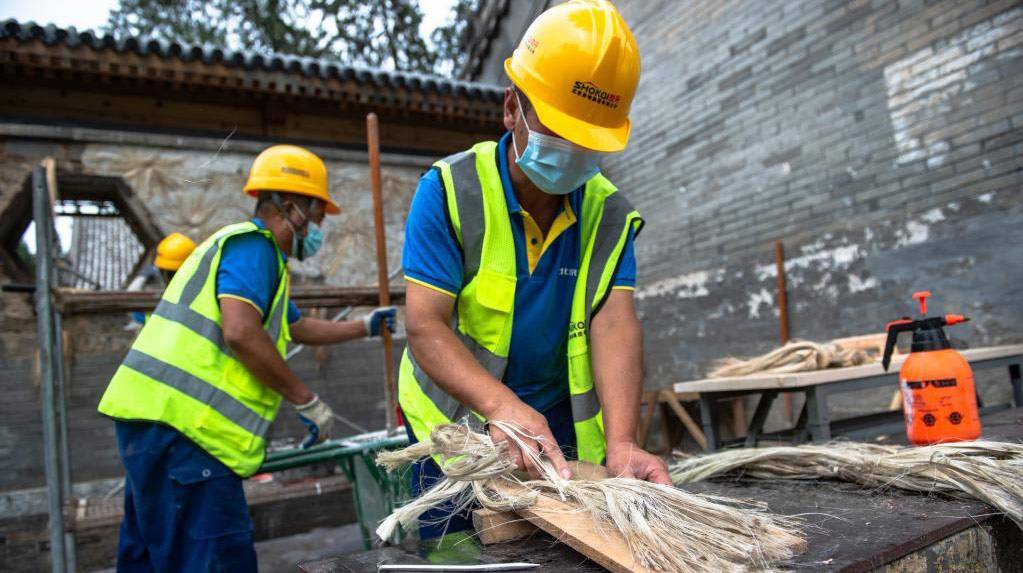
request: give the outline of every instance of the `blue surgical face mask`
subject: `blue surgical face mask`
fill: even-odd
[[[604,154],[599,152],[587,149],[561,138],[540,133],[530,129],[519,100],[519,110],[529,134],[526,147],[520,156],[512,131],[513,145],[516,156],[516,163],[534,185],[546,193],[554,195],[565,195],[570,193],[594,176],[599,173],[599,163]]]
[[[293,226],[292,227],[293,235],[291,252],[300,262],[316,254],[322,246],[324,235],[323,231],[318,224],[312,221],[299,209],[298,212],[302,215],[303,219],[308,221],[305,234],[301,239]],[[288,221],[289,226],[291,226],[290,219]]]
[[[322,230],[319,225],[314,222],[309,222],[306,233],[302,240],[302,256],[299,260],[315,255],[320,249],[323,243],[324,235]]]

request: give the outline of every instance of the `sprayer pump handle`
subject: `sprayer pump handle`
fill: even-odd
[[[915,321],[908,317],[904,317],[901,319],[890,322],[886,325],[887,334],[884,351],[882,357],[882,364],[885,371],[887,371],[891,360],[891,356],[895,348],[897,342],[898,334],[902,332],[913,331],[915,325]]]
[[[925,318],[927,311],[927,298],[931,297],[932,293],[929,291],[917,291],[912,294],[912,298],[918,302],[920,307],[921,316]]]

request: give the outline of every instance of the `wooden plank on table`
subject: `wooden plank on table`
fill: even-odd
[[[535,504],[527,509],[517,510],[518,515],[603,567],[614,573],[646,573],[650,570],[636,562],[627,542],[620,533],[608,530],[598,531],[587,513],[576,510],[566,503],[558,499],[544,495],[539,495]],[[523,486],[505,482],[497,485],[499,489],[510,495],[518,494]]]
[[[497,511],[483,508],[473,512],[473,522],[478,541],[482,544],[486,545],[520,539],[536,532],[536,526],[513,511]],[[601,480],[610,477],[606,467],[600,465],[579,461],[568,461],[573,473],[573,479]]]
[[[483,545],[489,545],[524,538],[536,532],[538,528],[512,511],[497,511],[483,508],[473,511],[473,523],[477,541]]]
[[[739,391],[793,388],[799,388],[840,381],[897,373],[906,356],[894,357],[889,369],[886,373],[880,364],[872,364],[843,368],[835,368],[808,372],[773,374],[757,374],[735,377],[712,378],[676,383],[673,388],[677,392]],[[964,350],[960,353],[970,362],[1003,358],[1015,356],[1023,356],[1023,345],[1008,345]]]

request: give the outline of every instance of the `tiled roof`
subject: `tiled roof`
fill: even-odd
[[[494,103],[502,101],[503,89],[494,85],[448,79],[432,75],[343,65],[327,60],[278,54],[262,54],[253,52],[225,50],[214,46],[189,45],[142,37],[117,37],[88,30],[80,31],[73,27],[66,28],[29,22],[23,23],[10,19],[0,25],[0,43],[11,38],[20,44],[39,43],[48,47],[80,48],[87,47],[99,53],[141,56],[146,57],[155,55],[164,60],[175,60],[183,63],[248,71],[281,74],[316,81],[334,81],[401,91],[453,97],[467,101]]]
[[[63,282],[75,288],[113,290],[124,288],[124,282],[145,249],[122,217],[101,217],[77,216],[73,219],[72,234],[72,242],[68,257],[70,265],[75,273],[61,273]]]

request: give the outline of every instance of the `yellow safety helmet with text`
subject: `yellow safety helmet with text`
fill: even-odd
[[[255,197],[262,191],[277,191],[309,196],[323,201],[326,206],[325,210],[327,214],[340,214],[340,207],[329,197],[327,171],[324,163],[319,157],[304,148],[292,145],[275,145],[264,150],[256,158],[251,168],[244,192]]]
[[[606,0],[573,0],[549,9],[536,18],[526,31],[519,45],[504,65],[508,77],[529,99],[542,123],[561,137],[586,148],[604,152],[620,151],[626,147],[631,127],[629,113],[640,75],[640,56],[636,42],[624,20],[613,5]]]
[[[175,232],[165,237],[157,246],[157,252],[154,264],[157,268],[170,271],[177,271],[183,263],[194,250],[196,246],[195,242],[183,234]]]

